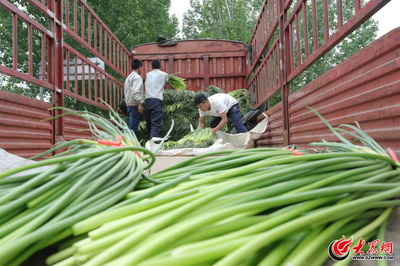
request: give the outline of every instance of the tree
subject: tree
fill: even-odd
[[[253,32],[261,7],[264,2],[263,0],[190,0],[191,9],[184,14],[182,31],[184,38],[189,39],[217,38],[244,42],[248,43]]]
[[[178,19],[174,16],[170,17],[168,12],[170,8],[171,2],[170,0],[124,0],[114,1],[92,0],[87,0],[88,4],[116,36],[127,49],[139,44],[151,42],[154,42],[159,35],[169,38],[173,38],[178,32]]]

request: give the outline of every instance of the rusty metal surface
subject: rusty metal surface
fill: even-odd
[[[53,143],[53,121],[40,121],[52,116],[52,111],[47,110],[53,106],[51,104],[3,91],[0,91],[0,147],[8,152],[12,153],[25,158],[31,157],[46,150],[50,149]]]
[[[361,127],[365,131],[381,145],[385,148],[391,147],[400,156],[400,34],[400,28],[397,28],[362,50],[352,57],[326,73],[289,97],[290,131],[290,142],[304,148],[308,143],[323,139],[331,141],[336,139],[318,117],[305,106],[310,106],[314,108],[330,122],[334,127],[344,123],[351,124],[357,121]]]
[[[143,44],[132,48],[135,52],[133,57],[143,61],[142,77],[145,78],[145,74],[152,70],[150,62],[154,59],[161,59],[161,69],[169,74],[176,73],[176,75],[187,79],[188,90],[196,91],[203,90],[210,85],[214,85],[226,92],[246,87],[245,45],[239,42],[220,40],[186,40],[180,41],[175,45],[163,47],[159,46],[155,43]]]

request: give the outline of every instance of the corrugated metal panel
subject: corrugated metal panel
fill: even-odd
[[[142,77],[145,78],[146,73],[152,70],[150,62],[154,59],[160,59],[162,64],[161,69],[169,74],[176,73],[176,75],[187,79],[188,90],[196,91],[205,89],[210,85],[214,85],[226,92],[246,87],[245,45],[239,42],[220,40],[187,40],[180,41],[174,46],[161,47],[154,43],[147,44],[136,46],[132,48],[135,52],[134,57],[143,61]]]
[[[282,131],[283,133],[283,124],[282,107],[282,103],[280,103],[271,108],[264,113],[267,114],[269,118],[268,126],[265,132],[262,136],[256,143],[261,147],[284,147],[284,141]],[[260,120],[264,118],[263,116],[260,116]]]
[[[25,158],[28,158],[51,148],[53,140],[53,121],[40,121],[42,120],[51,117],[51,111],[47,110],[53,106],[51,104],[36,100],[26,97],[3,91],[0,91],[0,147],[8,152],[12,153]]]
[[[400,156],[400,41],[400,27],[362,50],[357,54],[336,67],[289,97],[290,133],[290,140],[292,144],[296,144],[302,147],[313,141],[319,141],[323,138],[327,140],[335,140],[321,120],[305,106],[310,106],[314,108],[330,122],[334,127],[344,123],[350,124],[356,121],[360,123],[361,128],[385,148],[391,147]]]
[[[64,126],[65,140],[70,141],[68,140],[83,138],[89,139],[93,136],[89,130],[88,122],[82,118],[70,115],[64,117]]]

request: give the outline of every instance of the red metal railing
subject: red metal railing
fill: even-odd
[[[248,46],[251,46],[251,55],[252,59],[250,63],[251,63],[251,67],[248,68],[248,74],[252,73],[257,66],[257,62],[261,62],[263,54],[268,47],[274,33],[278,27],[279,17],[278,4],[280,0],[266,0],[263,5],[257,22],[253,33]]]
[[[103,23],[83,0],[64,1],[65,9],[64,13],[62,2],[53,0],[45,1],[29,0],[28,2],[34,6],[52,21],[48,29],[6,0],[0,0],[0,7],[10,12],[13,18],[12,30],[13,34],[13,63],[11,67],[0,64],[0,72],[56,92],[66,88],[65,95],[104,109],[104,104],[99,104],[98,96],[115,108],[118,101],[122,96],[122,82],[98,67],[62,40],[64,31],[92,53],[97,56],[116,72],[124,78],[129,74],[130,52],[126,49]],[[85,65],[89,67],[89,71],[95,72],[95,79],[91,81],[89,76],[89,80],[80,84],[78,93],[78,83],[75,84],[75,93],[71,93],[69,79],[69,73],[65,81],[63,71],[65,67],[63,61],[67,64],[66,70],[69,71],[69,56],[79,58],[82,62],[82,70]],[[18,36],[17,25],[19,19],[28,26],[28,61],[29,68],[26,74],[18,67]],[[39,35],[42,42],[41,57],[42,73],[34,73],[33,68],[32,55],[33,31]],[[75,11],[79,8],[81,16],[79,21],[76,13],[71,13],[69,6],[73,6]],[[57,106],[62,106],[62,102],[54,102]],[[75,76],[78,68],[75,64]],[[60,84],[55,84],[58,79]],[[57,92],[63,94],[63,90]],[[94,88],[93,93],[90,88]],[[104,79],[103,83],[100,78]],[[63,18],[65,12],[64,23]],[[57,53],[56,49],[60,49]],[[98,90],[98,86],[102,88]]]
[[[32,55],[33,30],[39,34],[42,44],[41,57],[43,66],[47,65],[44,59],[48,58],[51,52],[48,48],[48,43],[54,41],[55,34],[31,18],[8,1],[0,0],[0,7],[12,14],[12,29],[13,37],[12,41],[13,55],[13,63],[11,68],[0,64],[0,72],[24,81],[35,84],[48,89],[53,90],[54,85],[49,80],[49,75],[44,74],[52,72],[45,67],[42,68],[42,80],[33,74]],[[22,72],[22,70],[18,68],[18,44],[17,46],[18,36],[17,26],[18,20],[20,20],[27,25],[29,34],[28,38],[29,56],[28,62],[29,68],[27,73]]]
[[[307,5],[305,0],[299,0],[284,25],[285,33],[289,34],[289,44],[292,49],[287,52],[287,63],[288,77],[287,81],[290,82],[298,76],[346,37],[391,0],[383,0],[369,1],[366,5],[361,8],[361,4],[360,0],[354,0],[354,15],[344,24],[342,0],[338,0],[336,16],[337,22],[337,27],[330,27],[328,17],[328,4],[327,0],[323,0],[324,40],[319,45],[318,38],[317,16],[316,5],[316,0],[312,0],[311,10],[312,12],[312,20],[308,21],[309,6]],[[291,3],[288,1],[285,5],[285,12],[288,10]],[[308,23],[312,23],[312,32],[308,32]],[[303,27],[300,27],[300,18],[302,17]],[[310,43],[312,39],[312,50]],[[293,53],[296,49],[296,55]]]
[[[65,0],[65,16],[64,31],[85,47],[89,51],[100,58],[102,60],[121,76],[126,77],[130,72],[130,53],[115,36],[87,4],[84,0]]]
[[[66,66],[66,72],[64,76],[66,80],[64,93],[65,95],[100,108],[104,108],[104,104],[98,99],[102,99],[115,109],[116,109],[119,102],[123,95],[123,83],[116,79],[111,75],[67,44],[64,44],[64,50]],[[78,79],[78,62],[81,63],[82,73],[80,82]],[[73,73],[72,73],[70,65],[71,61],[73,64]],[[87,80],[83,78],[83,77],[87,76]],[[85,73],[87,67],[88,73]]]
[[[251,48],[252,65],[246,77],[251,78],[248,87],[252,94],[255,106],[259,106],[268,100],[278,91],[282,91],[282,111],[284,122],[284,134],[285,144],[289,144],[289,116],[288,109],[289,83],[297,77],[345,38],[386,4],[391,0],[371,0],[362,7],[360,0],[352,0],[354,13],[346,22],[343,13],[343,4],[341,0],[337,0],[335,17],[337,25],[329,25],[328,8],[328,0],[322,0],[322,10],[317,11],[317,0],[299,0],[292,6],[293,0],[270,1],[265,2],[249,44]],[[324,27],[322,40],[318,34],[317,19],[322,19]]]
[[[293,80],[334,47],[386,4],[391,0],[380,0],[370,1],[361,8],[361,0],[354,0],[354,14],[345,24],[343,20],[343,10],[342,1],[337,1],[337,10],[336,14],[337,22],[337,27],[332,27],[329,25],[328,12],[328,0],[323,0],[323,5],[322,16],[324,23],[324,40],[319,40],[318,36],[316,0],[299,0],[294,6],[293,10],[288,14],[294,0],[286,0],[283,7],[282,1],[270,1],[266,0],[264,4],[250,42],[253,61],[252,65],[248,70],[248,77],[254,75],[248,86],[249,90],[254,91],[254,97],[256,100],[256,105],[260,105],[267,100],[272,97],[275,92]],[[275,87],[275,84],[270,84],[267,82],[260,82],[262,72],[261,68],[266,67],[268,62],[275,61],[272,57],[276,56],[276,52],[269,52],[269,49],[276,49],[280,49],[285,61],[278,60],[277,64],[273,64],[269,66],[275,68],[269,72],[277,73],[280,71],[284,71],[283,75],[279,80],[278,88],[273,92],[269,93],[271,87]],[[276,37],[270,48],[269,45],[275,32]],[[282,21],[282,26],[278,28],[280,18]],[[284,35],[279,37],[277,30]],[[275,15],[280,13],[280,17]],[[309,15],[311,13],[311,20]]]
[[[123,79],[130,73],[131,54],[121,43],[86,3],[82,0],[66,0],[62,1],[48,0],[28,0],[28,3],[40,11],[39,17],[28,15],[26,9],[20,9],[7,0],[0,0],[0,8],[9,12],[12,17],[12,65],[0,64],[0,73],[16,78],[52,91],[52,106],[64,106],[65,96],[104,109],[108,109],[99,99],[103,100],[114,108],[117,108],[117,104],[123,95],[123,83],[117,78],[98,66],[65,42],[64,33],[70,36],[90,53],[102,60],[113,71]],[[54,121],[52,131],[54,142],[65,135],[64,117],[60,117]],[[27,51],[19,51],[19,26],[21,22],[27,28],[28,42]],[[36,57],[40,57],[41,71],[34,69],[33,56],[35,52]],[[33,51],[33,45],[39,39],[41,43],[41,49]],[[81,65],[82,72],[78,81],[78,60]],[[28,66],[26,70],[18,65],[24,60],[23,64]],[[52,111],[53,116],[62,112],[60,111]],[[27,54],[27,59],[22,58],[21,54]]]

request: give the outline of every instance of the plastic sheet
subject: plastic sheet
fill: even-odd
[[[158,156],[194,156],[203,154],[215,151],[225,150],[240,149],[248,149],[254,147],[254,142],[261,137],[261,136],[265,131],[268,125],[268,116],[263,114],[265,117],[258,125],[248,132],[244,133],[234,134],[230,134],[220,131],[217,132],[218,140],[211,146],[207,148],[188,148],[178,149],[164,150],[160,150],[155,154]],[[151,140],[147,141],[145,147],[153,152],[157,150],[160,146],[154,142],[162,140],[158,138],[154,138]]]

